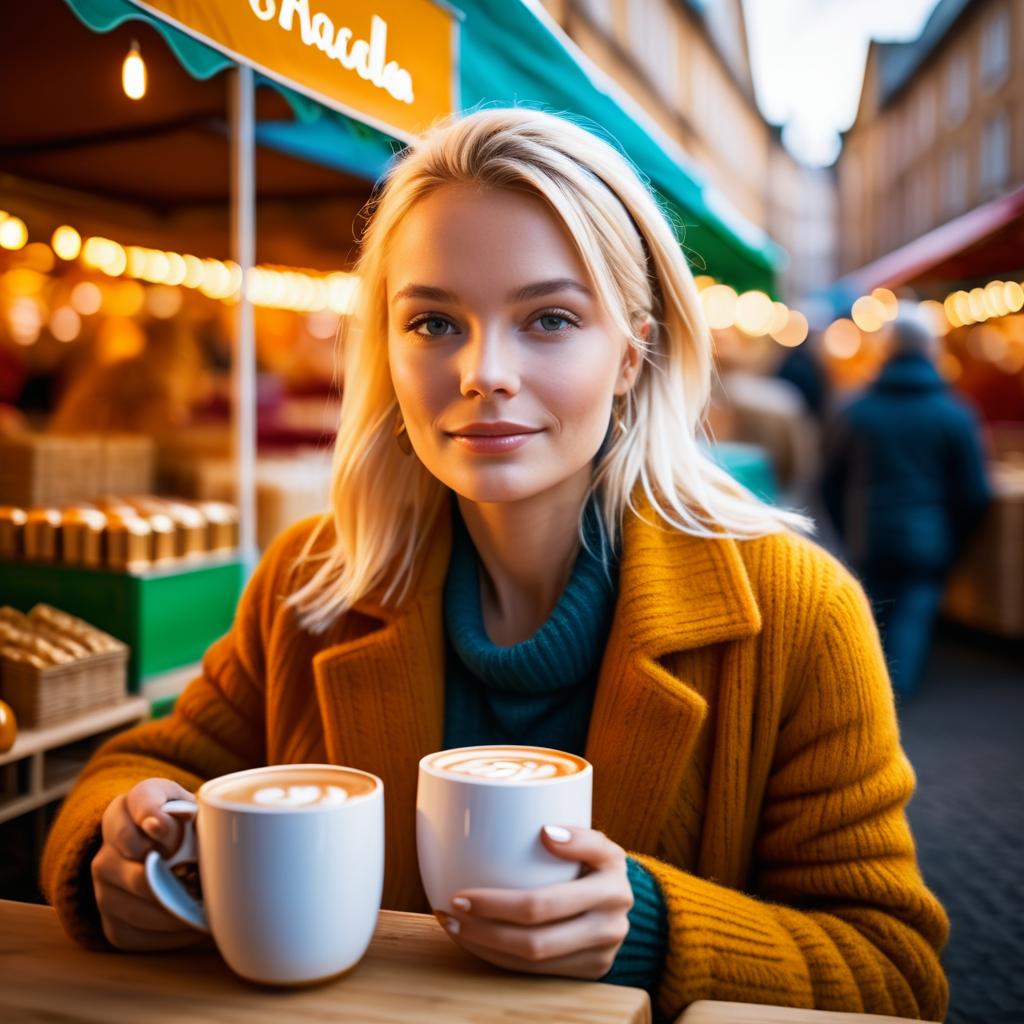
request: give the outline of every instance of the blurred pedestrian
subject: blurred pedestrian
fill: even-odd
[[[819,422],[824,419],[830,398],[830,389],[829,382],[818,351],[820,336],[818,332],[812,332],[801,345],[783,350],[783,356],[775,371],[775,376],[792,384],[802,396],[808,412]]]
[[[843,540],[850,563],[860,575],[875,609],[894,688],[905,697],[918,687],[947,577],[989,502],[990,492],[977,417],[968,405],[952,393],[934,365],[937,344],[934,333],[912,305],[901,303],[901,311],[889,328],[890,356],[871,387],[837,416],[830,428],[823,484],[825,505]]]

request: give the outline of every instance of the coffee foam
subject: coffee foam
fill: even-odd
[[[588,766],[586,761],[573,755],[544,748],[522,747],[475,747],[440,752],[428,761],[428,765],[444,774],[462,776],[483,782],[507,782],[511,783],[540,782],[578,774]]]
[[[332,771],[315,768],[296,768],[288,769],[270,768],[223,783],[213,788],[210,795],[215,799],[234,804],[249,805],[265,810],[292,811],[306,809],[323,809],[336,807],[373,792],[376,787],[374,780],[354,772]]]

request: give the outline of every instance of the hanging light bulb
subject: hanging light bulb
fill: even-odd
[[[125,94],[133,100],[139,100],[145,95],[147,86],[147,71],[146,66],[141,56],[138,43],[133,40],[129,51],[123,63],[122,72],[122,83]]]

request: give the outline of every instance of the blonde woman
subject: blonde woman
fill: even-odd
[[[140,864],[152,844],[175,845],[174,823],[159,808],[217,774],[268,763],[332,761],[377,772],[388,788],[385,907],[436,912],[458,944],[505,969],[643,984],[665,1016],[706,998],[942,1018],[947,992],[937,955],[948,930],[943,911],[922,883],[904,811],[914,776],[900,748],[890,688],[874,627],[860,587],[837,563],[795,532],[803,520],[759,502],[709,461],[697,441],[711,381],[711,342],[691,275],[668,222],[637,174],[612,146],[570,121],[526,109],[483,110],[430,131],[393,169],[373,208],[361,250],[359,306],[345,348],[346,390],[336,448],[331,511],[294,527],[269,549],[246,591],[232,633],[213,646],[172,716],[120,735],[95,755],[56,821],[43,858],[44,888],[73,938],[123,949],[169,948],[196,941],[149,899]],[[579,880],[547,891],[467,890],[448,907],[426,906],[417,874],[413,817],[417,760],[440,747],[490,742],[539,743],[585,754],[595,769],[595,830],[549,828],[542,839],[554,854],[585,865]]]

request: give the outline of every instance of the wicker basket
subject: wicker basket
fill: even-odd
[[[47,726],[76,716],[99,706],[117,703],[126,697],[128,647],[93,654],[65,664],[40,668],[8,659],[0,659],[0,693],[13,710],[20,727],[33,728]]]

